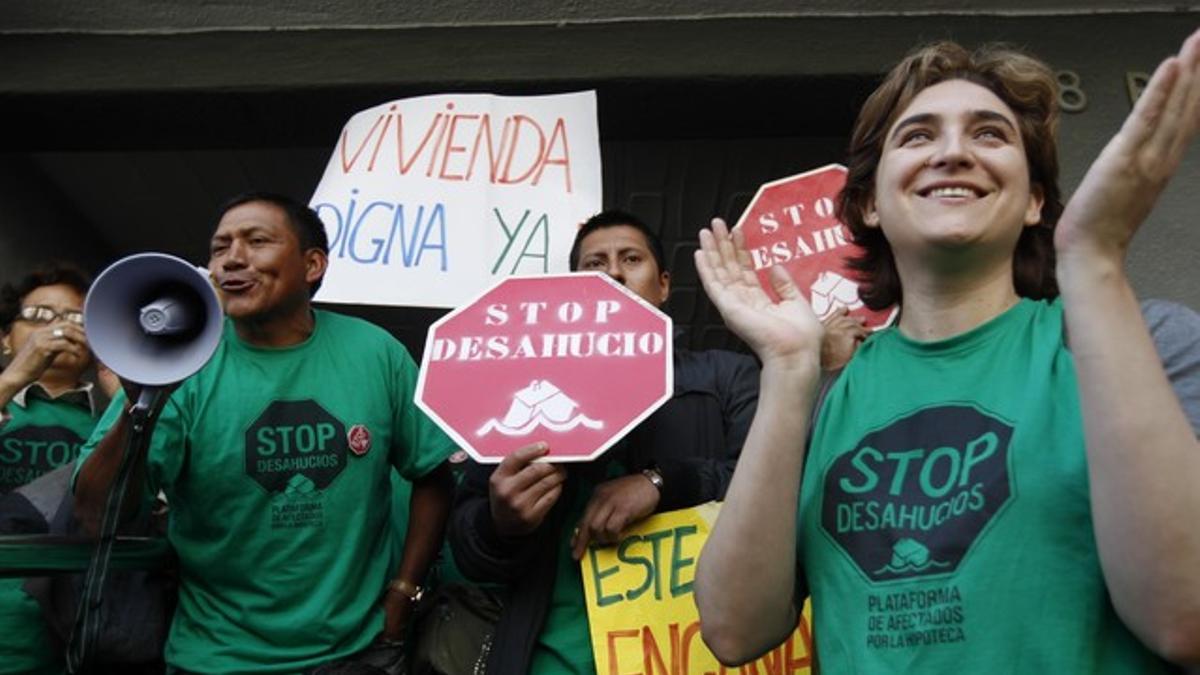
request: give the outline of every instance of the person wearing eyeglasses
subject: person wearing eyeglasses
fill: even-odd
[[[0,292],[0,325],[5,333],[2,342],[6,365],[0,373],[0,494],[5,493],[75,459],[84,440],[90,433],[101,409],[94,383],[83,380],[93,361],[84,333],[82,309],[91,278],[72,264],[50,263],[30,273],[15,284],[5,285]]]
[[[70,264],[48,263],[0,290],[0,326],[3,330],[3,352],[6,364],[0,375],[0,497],[57,468],[74,462],[85,439],[89,436],[103,408],[96,385],[84,379],[93,361],[84,333],[82,307],[91,280],[85,272]],[[38,604],[22,589],[23,579],[0,579],[0,673],[62,673],[62,656],[53,650]]]

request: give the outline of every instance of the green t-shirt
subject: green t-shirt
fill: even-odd
[[[32,481],[47,472],[74,460],[97,421],[86,401],[81,404],[27,395],[23,405],[11,401],[6,408],[11,417],[0,429],[0,495]],[[62,655],[54,650],[38,605],[22,588],[24,579],[0,579],[0,674],[25,674],[62,673],[64,666]]]
[[[0,494],[4,494],[37,478],[49,471],[72,462],[78,457],[82,446],[96,424],[96,416],[92,412],[84,391],[67,395],[81,398],[78,402],[61,399],[52,400],[34,394],[27,389],[23,405],[12,400],[5,408],[11,418],[0,428]]]
[[[240,341],[228,320],[221,343],[209,363],[174,392],[157,422],[147,463],[148,489],[165,491],[170,507],[168,536],[179,557],[181,572],[179,602],[164,654],[169,665],[195,672],[290,672],[356,652],[367,646],[383,627],[381,593],[390,574],[390,474],[393,467],[409,481],[421,477],[441,463],[452,450],[452,443],[412,402],[417,370],[406,349],[384,331],[360,320],[315,310],[315,331],[305,343],[282,349],[255,348]],[[120,413],[122,401],[115,401],[84,451],[84,457]]]
[[[1085,448],[1074,364],[1064,343],[1061,304],[1024,300],[1001,316],[964,334],[936,342],[914,342],[892,327],[866,341],[827,394],[815,428],[799,503],[798,553],[812,591],[816,648],[823,666],[831,672],[1154,673],[1165,665],[1140,644],[1116,616],[1103,579],[1093,535]]]

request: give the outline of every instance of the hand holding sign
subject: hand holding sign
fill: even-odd
[[[566,477],[565,468],[548,463],[534,461],[545,456],[549,450],[548,444],[540,442],[520,448],[508,456],[499,464],[489,480],[489,501],[491,513],[497,530],[501,535],[510,537],[528,534],[540,525],[561,494]]]
[[[638,473],[613,479],[600,484],[594,490],[572,539],[572,555],[575,560],[581,560],[589,545],[598,544],[604,545],[616,543],[627,528],[653,513],[659,502],[659,489],[642,474]]]
[[[865,319],[860,316],[852,316],[847,308],[842,308],[823,320],[825,334],[821,349],[821,368],[827,371],[841,368],[850,360],[860,343],[869,336],[869,331],[865,326]]]

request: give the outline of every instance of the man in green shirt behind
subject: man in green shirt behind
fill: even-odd
[[[424,576],[441,543],[452,486],[444,461],[453,445],[412,403],[417,368],[405,348],[386,332],[366,322],[312,308],[310,301],[326,271],[328,246],[324,226],[312,210],[288,198],[267,193],[249,193],[226,204],[211,240],[209,270],[221,293],[227,318],[223,338],[209,363],[177,388],[156,415],[151,446],[139,463],[126,503],[133,513],[145,488],[164,491],[171,509],[168,535],[180,561],[180,594],[164,657],[174,672],[311,672],[357,664],[399,673],[403,667],[401,639]],[[86,447],[76,481],[77,513],[87,529],[98,532],[104,502],[117,471],[129,428],[128,399],[117,397]],[[393,467],[413,485],[410,523],[399,568],[390,570],[389,474]]]

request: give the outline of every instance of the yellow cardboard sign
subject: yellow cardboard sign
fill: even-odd
[[[809,673],[812,658],[811,611],[807,602],[797,628],[786,641],[756,661],[737,668],[722,667],[700,638],[698,612],[693,599],[693,580],[698,556],[721,504],[711,503],[653,516],[628,531],[622,541],[614,546],[590,550],[581,563],[597,675],[793,675]]]

